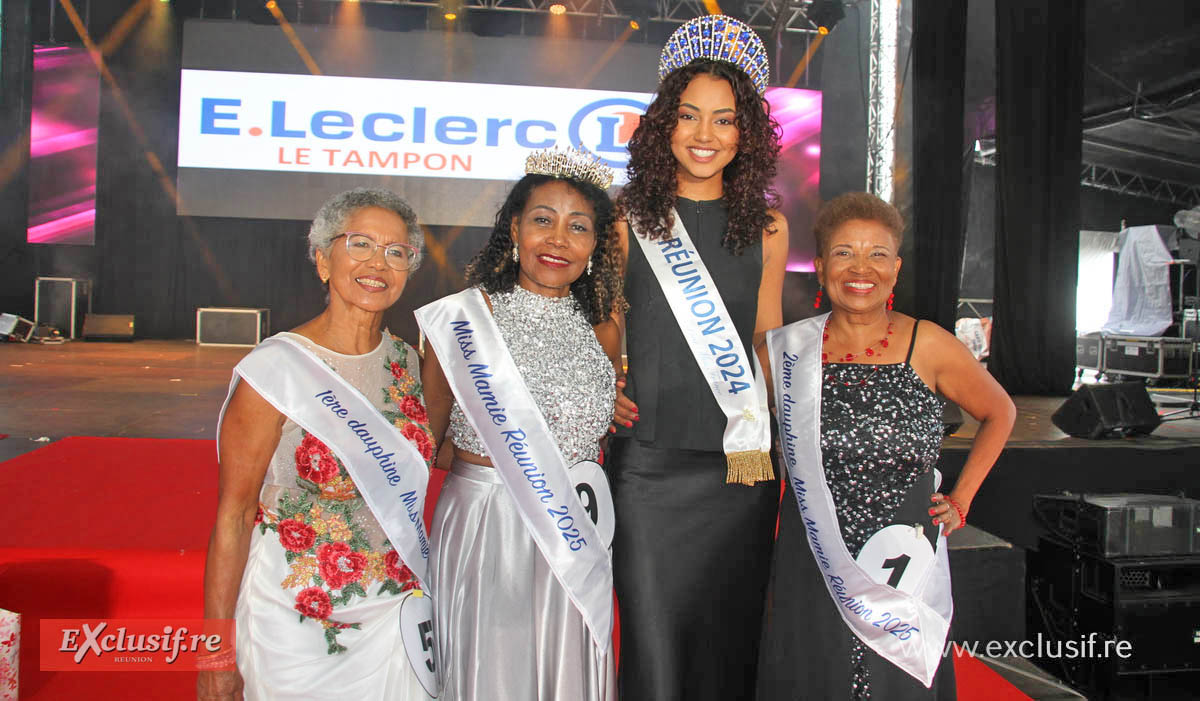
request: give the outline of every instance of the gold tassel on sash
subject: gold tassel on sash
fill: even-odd
[[[726,454],[728,470],[727,471],[726,482],[730,484],[741,484],[752,487],[756,482],[775,480],[775,476],[769,453],[753,450],[749,450]]]

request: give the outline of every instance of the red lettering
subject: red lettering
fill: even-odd
[[[465,161],[462,156],[454,155],[451,158],[451,170],[462,170],[469,171],[472,169],[471,162],[472,157],[470,155],[466,156]]]
[[[328,156],[328,161],[327,165],[332,166],[335,164],[334,159],[335,154],[339,153],[341,151],[337,149],[322,149]]]
[[[403,167],[406,169],[411,165],[418,163],[420,159],[420,155],[415,153],[405,152],[403,159]]]
[[[281,164],[291,164],[291,161],[286,160],[285,153],[285,147],[279,147],[278,158],[278,162]]]
[[[381,157],[378,152],[372,151],[369,154],[369,163],[371,167],[375,167],[396,169],[398,157],[396,152],[390,152],[386,159]]]
[[[310,165],[310,148],[296,148],[296,164],[303,165]]]
[[[424,162],[425,167],[429,170],[440,170],[446,168],[446,159],[444,155],[435,153],[434,154],[430,154],[425,157]],[[439,165],[432,165],[436,162]],[[433,159],[441,159],[437,161]]]
[[[344,166],[355,165],[363,167],[364,163],[356,150],[351,150],[342,165]]]

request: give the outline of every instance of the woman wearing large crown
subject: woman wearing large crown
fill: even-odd
[[[617,518],[613,555],[621,622],[620,695],[626,701],[659,701],[748,698],[753,692],[761,619],[779,497],[769,458],[770,433],[765,391],[753,365],[753,344],[782,322],[781,295],[788,245],[787,221],[771,208],[776,198],[770,189],[779,150],[778,129],[764,98],[768,68],[763,44],[747,25],[715,14],[688,22],[672,35],[662,53],[659,91],[630,141],[629,183],[620,196],[620,246],[629,310],[603,332],[627,338],[628,374],[623,374],[619,356],[612,357],[619,376],[614,438],[606,468],[612,481]]]
[[[448,429],[455,457],[433,516],[431,578],[436,597],[436,634],[443,684],[442,699],[492,701],[603,701],[617,697],[612,650],[612,570],[606,540],[593,520],[598,492],[608,493],[595,458],[613,413],[615,373],[592,328],[623,304],[613,224],[614,208],[605,191],[612,179],[611,170],[583,152],[558,150],[534,153],[526,163],[526,176],[514,185],[498,215],[490,238],[467,268],[468,289],[420,309],[416,314],[429,343],[422,368],[432,428],[439,441]],[[606,524],[611,539],[611,505]],[[588,493],[586,504],[575,494]]]

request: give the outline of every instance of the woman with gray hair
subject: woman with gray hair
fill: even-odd
[[[308,235],[309,255],[328,290],[327,307],[312,320],[264,341],[237,366],[218,427],[219,499],[205,573],[205,617],[211,621],[235,619],[236,643],[200,651],[198,699],[276,699],[311,698],[428,699],[430,684],[421,644],[403,653],[404,627],[413,626],[417,641],[424,640],[420,625],[433,617],[423,590],[428,547],[421,514],[433,450],[415,350],[382,327],[382,314],[397,301],[421,258],[423,237],[412,209],[392,192],[360,188],[336,196],[320,208]]]

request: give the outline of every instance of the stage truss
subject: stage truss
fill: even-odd
[[[651,3],[639,3],[637,7],[646,7],[645,15],[637,16],[630,14],[631,3],[622,2],[620,10],[612,0],[460,0],[454,0],[455,8],[526,13],[547,13],[551,4],[556,2],[565,6],[566,14],[608,19],[630,19],[681,24],[698,16],[709,14],[706,4],[700,0],[656,0]],[[775,30],[776,19],[782,13],[785,19],[781,31],[800,33],[816,33],[816,27],[808,20],[806,12],[813,0],[778,0],[746,3],[743,17],[751,27],[763,31]],[[362,0],[378,4],[405,5],[427,7],[440,7],[448,0]]]
[[[1147,198],[1176,204],[1184,208],[1200,207],[1200,186],[1160,179],[1149,176],[1133,173],[1102,165],[1084,162],[1081,167],[1080,183],[1084,186],[1116,192],[1121,194]],[[976,164],[986,166],[997,166],[998,158],[994,139],[989,139],[976,143],[974,160]]]
[[[894,0],[870,0],[869,79],[869,92],[867,106],[867,167],[866,190],[886,201],[891,201],[893,194],[893,175],[895,143],[897,55],[898,47],[899,3]]]

